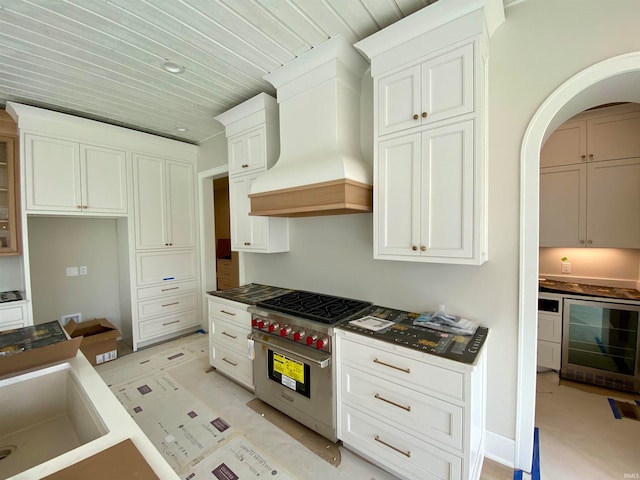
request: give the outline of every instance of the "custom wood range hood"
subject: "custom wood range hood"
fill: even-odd
[[[340,35],[330,39],[303,56],[264,77],[276,87],[280,113],[280,156],[275,165],[253,183],[250,195],[251,215],[294,217],[363,213],[372,211],[372,166],[362,158],[360,146],[360,81],[369,64]]]

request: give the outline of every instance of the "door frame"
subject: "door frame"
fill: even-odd
[[[518,367],[516,407],[515,455],[514,462],[516,468],[526,471],[531,471],[534,438],[536,389],[537,311],[539,260],[539,179],[540,152],[544,142],[555,129],[575,114],[597,105],[614,102],[640,102],[640,52],[633,52],[604,60],[585,69],[566,81],[547,98],[533,116],[524,135],[521,150],[520,223]]]

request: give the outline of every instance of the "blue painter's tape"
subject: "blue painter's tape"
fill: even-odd
[[[164,277],[163,280],[164,281],[174,280],[176,278],[174,277]]]
[[[539,440],[539,430],[536,426],[534,429],[534,436],[533,455],[531,477],[532,480],[540,480],[540,463]]]
[[[523,478],[523,471],[521,470],[514,470],[513,480],[522,480]]]
[[[616,405],[615,404],[615,400],[611,398],[608,398],[608,400],[614,416],[617,419],[621,419],[622,417]]]

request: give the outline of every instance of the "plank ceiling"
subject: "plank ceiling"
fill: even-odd
[[[213,117],[261,92],[276,93],[262,77],[340,32],[352,44],[437,0],[0,0],[0,105],[13,101],[78,115],[198,144],[224,129]],[[161,69],[166,60],[184,66],[184,73],[175,75]]]

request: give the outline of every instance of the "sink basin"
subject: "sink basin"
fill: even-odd
[[[7,478],[63,454],[92,441],[108,433],[108,429],[93,406],[70,365],[65,363],[3,380],[0,381],[0,478]]]

